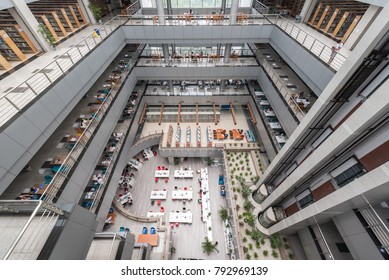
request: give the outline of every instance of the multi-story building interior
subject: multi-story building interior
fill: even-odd
[[[190,0],[89,1],[85,0],[8,0],[0,2],[0,92],[0,255],[2,259],[105,259],[128,260],[212,259],[217,260],[242,259],[315,259],[330,260],[389,259],[389,215],[388,90],[389,1],[338,1],[308,0],[304,1]]]

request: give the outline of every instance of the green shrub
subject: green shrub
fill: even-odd
[[[268,256],[268,251],[266,250],[264,250],[263,253],[264,256]]]
[[[246,259],[249,260],[251,259],[251,255],[250,254],[246,254]]]
[[[258,255],[255,251],[254,253],[254,258],[257,259],[258,257]]]
[[[249,250],[253,250],[253,246],[250,242],[248,245]]]
[[[244,236],[242,240],[244,243],[247,242],[247,238],[245,237]]]
[[[248,252],[248,248],[244,246],[243,245],[243,249],[244,253],[247,253]]]
[[[278,258],[278,253],[277,252],[273,250],[272,253],[272,255],[274,258]]]

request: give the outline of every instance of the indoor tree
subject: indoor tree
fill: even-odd
[[[215,251],[216,247],[216,245],[210,241],[209,241],[207,237],[206,236],[205,241],[202,242],[202,245],[203,253],[207,253],[205,254],[209,255]]]
[[[225,207],[221,207],[218,211],[220,218],[224,221],[226,221],[227,220],[229,216],[228,215],[228,211]]]

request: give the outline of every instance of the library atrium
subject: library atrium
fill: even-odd
[[[4,260],[389,260],[389,84],[389,0],[383,0],[106,0],[1,0],[0,6],[0,257]]]

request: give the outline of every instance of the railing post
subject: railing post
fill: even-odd
[[[45,72],[40,72],[43,73],[46,78],[47,78],[51,85],[53,83]]]
[[[20,112],[21,110],[19,107],[6,96],[4,98],[14,107]]]
[[[37,92],[33,89],[31,85],[29,85],[27,81],[25,82],[26,84],[33,93],[37,96],[38,96]]]
[[[56,63],[63,74],[65,73],[63,69],[60,67],[60,65],[56,59],[55,61]]]

